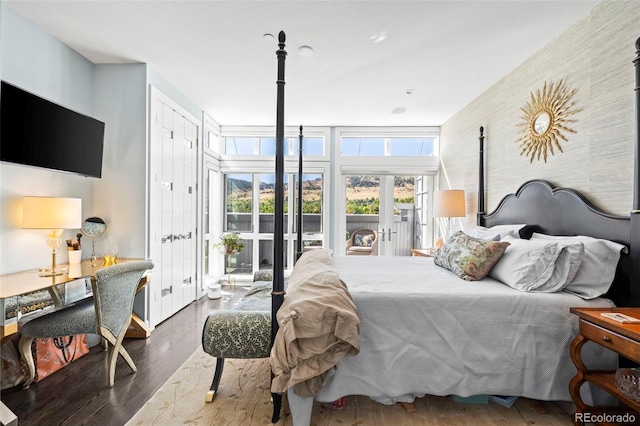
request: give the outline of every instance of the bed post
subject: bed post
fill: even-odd
[[[276,135],[275,182],[274,215],[274,236],[273,275],[271,337],[272,346],[278,329],[278,324],[276,316],[278,310],[282,304],[284,299],[283,227],[284,201],[284,110],[285,62],[287,54],[284,48],[286,37],[283,30],[279,34],[279,48],[276,52],[278,62],[277,81],[277,102]],[[276,423],[279,418],[282,395],[272,393],[274,408],[272,418],[272,423]]]
[[[303,170],[303,126],[300,124],[299,131],[300,129],[299,140],[299,148],[298,171],[298,190],[297,213],[297,236],[296,257],[296,261],[302,255],[303,251],[302,235],[303,219],[303,180],[302,176]]]
[[[631,224],[630,249],[631,272],[630,283],[630,306],[640,306],[640,286],[639,282],[640,276],[640,38],[638,38],[635,45],[636,49],[636,56],[633,62],[635,67],[635,118],[634,171],[633,206],[630,214]]]
[[[478,194],[477,221],[477,225],[483,225],[482,220],[482,216],[486,214],[485,207],[484,168],[484,128],[482,125],[479,129],[479,171]]]

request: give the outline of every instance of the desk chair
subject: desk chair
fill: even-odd
[[[93,300],[89,299],[68,307],[30,320],[21,327],[20,333],[19,350],[28,368],[28,375],[24,385],[25,389],[35,380],[35,367],[31,349],[32,342],[36,338],[58,337],[89,333],[94,333],[101,336],[106,349],[110,343],[113,347],[109,355],[109,386],[112,387],[114,383],[116,362],[119,353],[135,373],[136,367],[129,355],[121,344],[130,323],[136,289],[145,271],[154,268],[153,262],[147,261],[140,261],[119,264],[103,268],[95,273],[91,278],[93,293]]]

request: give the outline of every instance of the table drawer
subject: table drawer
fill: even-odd
[[[640,363],[640,347],[638,343],[621,335],[596,325],[583,320],[580,320],[580,333],[587,338],[626,357]]]

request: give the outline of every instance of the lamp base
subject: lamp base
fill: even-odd
[[[54,276],[66,274],[68,272],[68,268],[65,264],[65,266],[57,266],[54,268],[42,268],[38,270],[39,274],[39,276],[44,277]]]

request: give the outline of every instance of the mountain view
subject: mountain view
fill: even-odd
[[[347,176],[346,181],[347,214],[379,214],[379,176]],[[252,185],[251,180],[239,179],[229,177],[227,181],[228,188],[227,201],[227,211],[237,213],[251,213]],[[323,178],[319,175],[303,175],[303,213],[321,213]],[[394,202],[413,203],[414,199],[414,176],[395,176],[394,181]],[[275,183],[260,182],[260,213],[272,213],[275,195]],[[284,188],[285,192],[285,212],[288,212],[289,185],[285,182]]]

